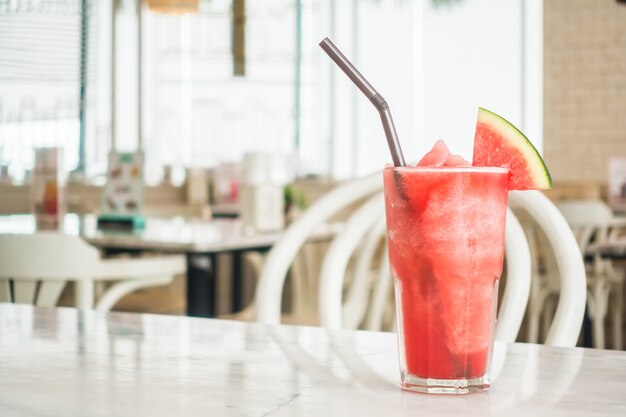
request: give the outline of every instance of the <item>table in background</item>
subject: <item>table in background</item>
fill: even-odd
[[[622,236],[612,241],[604,243],[591,245],[588,249],[586,255],[588,258],[592,258],[596,254],[600,254],[600,256],[606,258],[616,260],[626,260],[626,236]]]
[[[79,235],[91,244],[104,250],[108,253],[153,251],[185,254],[187,258],[187,312],[189,316],[206,317],[216,316],[217,274],[218,254],[229,252],[232,256],[232,311],[239,311],[242,307],[242,296],[243,288],[241,268],[241,255],[248,251],[266,252],[280,237],[282,233],[251,233],[245,230],[238,219],[224,218],[209,220],[193,220],[176,217],[170,219],[146,218],[145,229],[132,231],[115,231],[98,229],[96,216],[92,215],[80,216],[68,213],[64,218],[62,229],[65,233]],[[0,233],[35,233],[36,223],[33,215],[0,216]],[[328,229],[320,230],[316,233],[316,239],[327,239],[336,232],[338,225],[329,225]]]
[[[575,348],[559,348],[528,344],[496,344],[494,368],[497,375],[489,392],[462,396],[437,396],[403,392],[398,387],[399,377],[395,334],[358,331],[330,331],[320,328],[292,326],[270,326],[230,321],[195,318],[121,313],[100,314],[67,308],[46,309],[0,303],[0,414],[14,417],[54,415],[67,417],[92,415],[129,416],[363,416],[528,416],[543,415],[594,416],[626,416],[626,352]]]
[[[153,251],[185,254],[187,259],[187,315],[198,317],[215,317],[217,313],[218,275],[220,254],[228,253],[231,257],[231,311],[236,312],[242,309],[243,278],[242,269],[242,255],[248,251],[267,252],[280,237],[280,233],[268,233],[256,234],[252,232],[245,232],[239,219],[233,218],[220,218],[209,220],[196,220],[177,217],[171,219],[147,218],[145,228],[131,233],[99,229],[94,226],[86,226],[81,236],[90,243],[105,250],[109,255],[121,252],[136,252]]]

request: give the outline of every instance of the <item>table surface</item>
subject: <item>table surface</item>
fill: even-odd
[[[100,415],[123,416],[389,416],[533,416],[537,415],[600,416],[626,416],[626,352],[575,348],[559,348],[528,344],[496,344],[494,359],[495,380],[489,392],[458,396],[442,396],[407,393],[400,390],[395,334],[355,331],[330,331],[320,328],[292,326],[269,326],[229,321],[180,317],[115,313],[105,315],[65,308],[49,309],[0,304],[0,416],[79,416]]]
[[[82,236],[88,242],[96,246],[110,248],[166,251],[192,253],[211,253],[269,248],[280,238],[282,232],[255,233],[245,229],[239,219],[218,218],[210,220],[186,219],[182,217],[164,218],[146,218],[145,228],[137,231],[107,231],[98,229],[96,215],[79,216],[75,214],[66,214],[60,229],[65,233]],[[0,216],[0,233],[34,233],[37,229],[34,216],[28,214]],[[319,239],[326,240],[340,229],[340,224],[324,225],[317,230],[311,240]]]

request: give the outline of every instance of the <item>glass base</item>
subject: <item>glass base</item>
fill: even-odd
[[[489,380],[487,376],[469,379],[445,379],[423,378],[404,374],[402,377],[401,388],[406,391],[434,394],[466,394],[487,391],[490,385]]]

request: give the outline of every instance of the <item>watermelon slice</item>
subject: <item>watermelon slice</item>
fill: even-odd
[[[473,159],[473,166],[503,167],[509,169],[509,175],[508,186],[509,190],[547,189],[552,187],[552,182],[550,174],[546,165],[539,153],[525,135],[509,122],[497,114],[483,108],[479,108],[477,124],[474,142]]]

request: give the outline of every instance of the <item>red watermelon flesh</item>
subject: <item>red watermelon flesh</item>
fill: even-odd
[[[486,109],[479,108],[477,124],[474,141],[473,166],[500,167],[509,169],[508,190],[520,190],[543,189],[551,188],[552,182],[550,174],[542,158],[536,149],[523,133],[502,117]]]
[[[471,166],[471,164],[460,156],[451,154],[447,146],[444,141],[440,139],[436,142],[431,150],[418,162],[417,166],[424,167],[436,167],[467,166]]]

